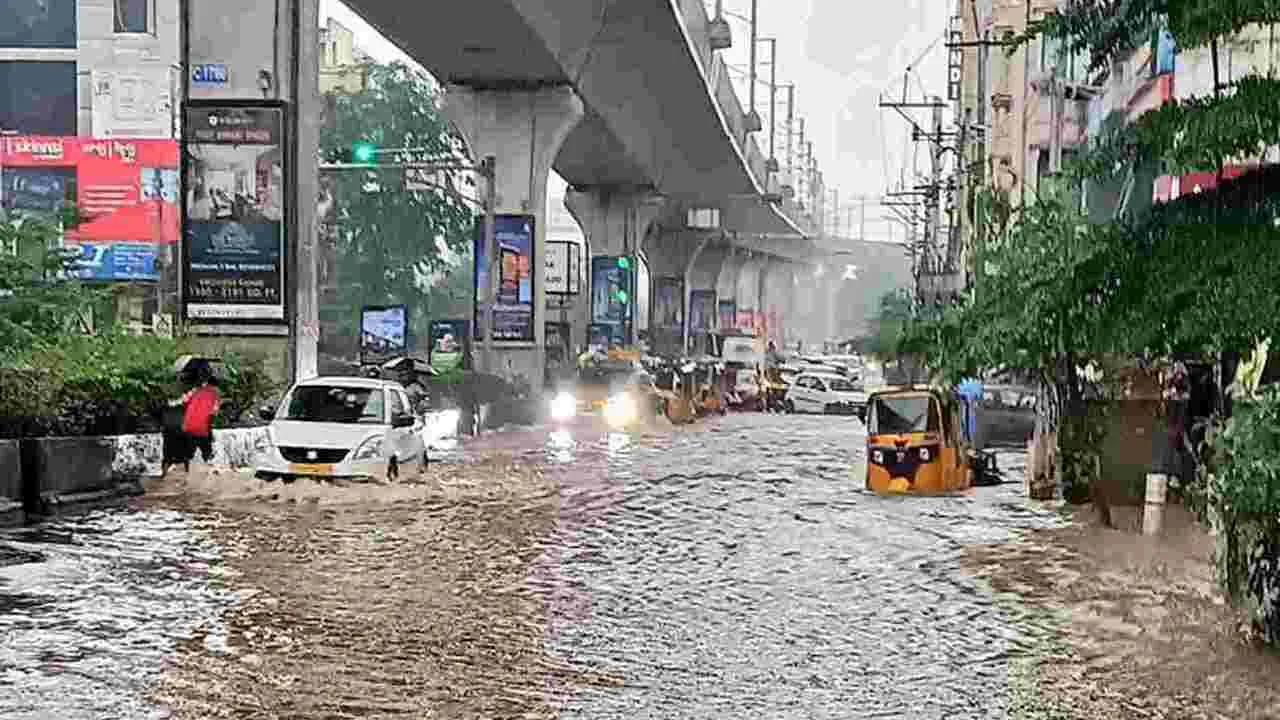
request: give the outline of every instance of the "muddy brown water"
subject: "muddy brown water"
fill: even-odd
[[[262,483],[231,473],[168,481],[128,507],[97,511],[0,537],[0,716],[11,718],[277,717],[282,718],[690,718],[1006,717],[1010,707],[1010,660],[1033,655],[1049,625],[1012,613],[960,565],[964,548],[1007,541],[1028,529],[1060,525],[1057,513],[1024,500],[1020,482],[943,498],[882,498],[861,491],[862,427],[854,418],[735,415],[684,428],[656,427],[628,436],[588,425],[498,433],[448,449],[427,475],[395,486]],[[1020,480],[1021,454],[1000,456],[1012,479]]]

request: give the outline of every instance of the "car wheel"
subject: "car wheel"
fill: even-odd
[[[386,478],[388,482],[398,480],[399,476],[399,469],[398,462],[395,456],[392,456],[388,462]]]
[[[429,468],[429,455],[427,447],[424,445],[421,456],[420,463],[420,470],[425,473]]]

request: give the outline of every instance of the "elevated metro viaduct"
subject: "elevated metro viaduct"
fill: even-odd
[[[793,181],[773,170],[756,143],[723,63],[710,46],[708,18],[700,0],[472,0],[462,3],[350,0],[349,6],[446,85],[444,110],[476,158],[495,158],[496,212],[534,215],[537,228],[533,251],[535,339],[528,343],[499,343],[498,364],[486,370],[541,386],[545,360],[545,215],[547,178],[553,167],[574,189],[566,202],[585,233],[592,256],[642,253],[655,277],[683,277],[686,291],[715,289],[718,300],[732,298],[738,311],[786,316],[794,314],[794,292],[807,272],[790,266],[811,263],[817,255],[812,220],[780,191]],[[253,0],[226,0],[213,6],[186,0],[185,58],[188,66],[209,62],[226,63],[229,82],[217,89],[187,87],[185,97],[259,98],[265,95],[291,100],[295,120],[297,199],[315,198],[317,172],[313,149],[318,147],[318,0],[285,0],[276,7]],[[289,336],[295,375],[310,376],[316,369],[315,214],[306,201],[296,203],[293,316]],[[681,219],[690,207],[718,209],[721,222],[714,232],[689,230]],[[198,332],[234,334],[243,328],[208,326]]]

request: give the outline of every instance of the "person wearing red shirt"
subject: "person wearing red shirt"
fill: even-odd
[[[206,463],[213,458],[212,425],[213,419],[220,409],[221,398],[208,371],[201,372],[198,386],[185,394],[180,402],[185,408],[183,418],[182,429],[189,442],[187,468],[189,471],[189,461],[198,449]]]

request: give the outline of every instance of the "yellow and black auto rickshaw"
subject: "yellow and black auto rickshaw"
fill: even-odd
[[[967,444],[963,437],[957,401],[949,392],[930,387],[908,386],[880,390],[869,397],[865,420],[867,430],[866,489],[879,493],[908,494],[934,494],[965,490],[971,486],[971,472]]]

